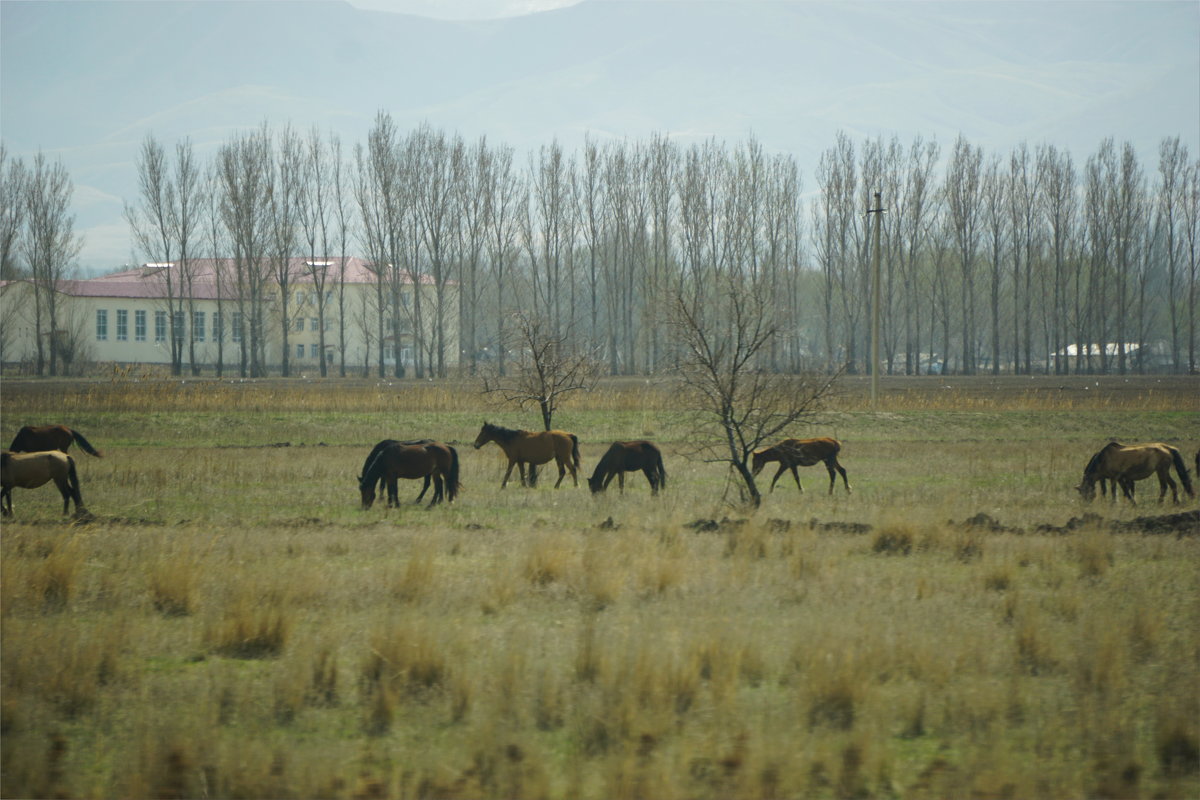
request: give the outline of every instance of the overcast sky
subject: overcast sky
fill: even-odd
[[[349,0],[351,4],[360,8],[412,14],[436,18],[461,20],[472,19],[486,19],[515,16],[574,5],[581,0]]]

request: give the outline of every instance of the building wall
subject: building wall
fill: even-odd
[[[171,364],[169,318],[166,301],[155,298],[71,296],[60,295],[60,319],[79,344],[78,360],[85,362],[113,362],[127,364]],[[0,289],[0,334],[4,363],[32,362],[36,356],[32,286],[16,281]],[[233,337],[237,304],[231,301],[193,300],[196,362],[205,368],[216,364],[218,355],[218,315],[224,315],[221,333],[224,341],[223,363],[236,369],[240,356],[239,344]],[[290,320],[288,338],[289,360],[294,369],[317,369],[321,355],[318,306],[311,286],[294,290],[288,311]],[[374,342],[377,317],[372,312],[374,286],[355,284],[348,287],[346,306],[346,364],[356,368],[377,362],[376,344],[368,347],[363,325],[371,326],[370,339]],[[266,357],[269,367],[277,369],[282,362],[282,336],[277,298],[269,306],[266,336]],[[336,301],[331,294],[326,309],[325,356],[330,366],[339,363],[339,331]],[[453,300],[447,315],[447,364],[458,364],[457,301]],[[411,340],[400,343],[407,363],[411,364]],[[186,337],[182,359],[185,365],[190,363]],[[181,336],[187,337],[188,321],[185,312]]]

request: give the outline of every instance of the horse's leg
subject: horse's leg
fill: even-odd
[[[432,475],[432,481],[434,485],[434,493],[428,507],[431,508],[442,501],[444,492],[444,481],[440,474]],[[430,475],[425,477],[429,479]]]
[[[791,473],[794,478],[799,491],[802,493],[803,491],[799,478],[797,465],[793,464],[790,468]]]
[[[567,468],[563,460],[556,458],[556,463],[559,475],[558,479],[555,484],[554,488],[557,490],[565,477],[567,470]],[[572,466],[572,473],[574,477],[574,470]],[[576,485],[577,487],[577,480]]]
[[[414,503],[419,503],[429,489],[431,482],[431,476],[429,475],[424,476],[423,485],[421,491],[418,495]]]
[[[501,489],[505,488],[513,470],[514,466],[516,466],[520,463],[514,460],[510,460],[504,477],[502,481]],[[523,465],[520,465],[520,476],[522,485],[524,485],[524,469]]]
[[[643,468],[643,472],[647,478],[651,488],[652,496],[657,495],[658,491],[657,477],[655,474],[653,466],[648,465]]]
[[[67,480],[64,478],[55,478],[55,483],[63,499],[63,515],[69,514],[69,508],[72,492]]]
[[[619,486],[619,493],[623,495],[624,489],[624,478],[625,472],[622,470],[617,473],[618,482]]]
[[[834,491],[836,483],[836,471],[831,461],[826,461],[825,464],[830,480],[828,494],[832,495]]]
[[[780,476],[785,472],[786,466],[781,462],[779,467],[771,482],[769,491],[772,493]]]
[[[1178,498],[1177,485],[1174,480],[1170,477],[1169,471],[1169,467],[1164,467],[1159,470],[1160,492],[1159,503],[1164,501],[1167,488],[1169,485],[1172,495],[1173,504],[1178,504],[1179,500]]]
[[[1119,483],[1125,497],[1130,501],[1131,505],[1136,505],[1133,488],[1133,481],[1125,479],[1116,479],[1116,482]],[[1113,493],[1115,499],[1116,492],[1114,488]]]
[[[10,517],[13,515],[12,506],[12,495],[11,488],[4,488],[0,490],[0,516]]]

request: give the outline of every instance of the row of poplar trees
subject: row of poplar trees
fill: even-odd
[[[137,158],[141,194],[126,207],[137,247],[148,262],[227,257],[240,266],[227,285],[245,329],[238,346],[243,373],[266,374],[265,325],[280,323],[286,376],[290,256],[318,264],[354,253],[373,263],[376,286],[367,307],[351,307],[336,274],[314,272],[322,331],[341,354],[336,370],[402,371],[402,364],[385,364],[383,341],[413,335],[417,377],[445,376],[451,370],[503,369],[513,357],[517,320],[535,319],[549,337],[602,363],[610,374],[648,374],[677,366],[682,346],[670,323],[671,309],[696,286],[752,286],[769,298],[765,309],[779,333],[758,359],[772,371],[867,370],[875,230],[867,211],[879,191],[884,206],[879,227],[881,370],[890,373],[1121,373],[1148,370],[1147,344],[1164,341],[1167,369],[1196,372],[1200,242],[1200,166],[1177,137],[1163,139],[1153,162],[1144,163],[1132,146],[1105,139],[1082,162],[1052,143],[989,154],[960,136],[948,149],[930,138],[855,140],[843,133],[820,156],[808,185],[794,156],[768,153],[759,141],[682,144],[662,135],[639,141],[587,141],[572,153],[554,141],[520,158],[510,146],[453,135],[426,125],[405,132],[381,111],[364,142],[345,148],[338,136],[263,125],[219,145],[205,164],[186,140],[170,151],[148,136]],[[51,286],[79,247],[66,215],[58,239],[38,231],[39,196],[63,196],[62,171],[39,155],[30,167],[10,160],[3,171],[5,192],[20,178],[26,220],[10,233],[6,197],[5,269],[24,270]],[[348,362],[347,332],[356,326],[375,350],[361,364]],[[185,333],[171,344],[177,371],[189,360]],[[264,306],[273,294],[284,305],[273,319]],[[169,291],[186,312],[187,285]],[[425,289],[405,293],[418,274]]]

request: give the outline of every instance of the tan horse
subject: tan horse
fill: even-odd
[[[774,490],[776,482],[785,470],[790,470],[800,491],[803,492],[796,467],[816,465],[824,462],[830,477],[829,494],[833,493],[838,472],[842,477],[847,493],[851,491],[848,482],[847,473],[837,460],[841,447],[840,442],[832,438],[813,438],[811,439],[785,439],[774,445],[756,450],[752,455],[752,472],[756,477],[768,462],[779,462],[780,466],[771,483],[770,490]]]
[[[1176,448],[1162,443],[1151,443],[1125,446],[1114,441],[1109,443],[1093,456],[1085,468],[1083,479],[1077,489],[1085,500],[1090,501],[1095,497],[1095,484],[1106,479],[1113,481],[1131,503],[1136,505],[1133,483],[1156,474],[1159,480],[1160,488],[1159,502],[1163,501],[1169,486],[1174,503],[1179,503],[1177,485],[1170,475],[1172,464],[1178,473],[1184,489],[1189,497],[1195,495],[1186,466],[1180,453]],[[1111,495],[1116,499],[1116,488]]]
[[[20,429],[10,445],[9,450],[13,452],[41,452],[55,450],[67,453],[72,442],[77,442],[83,451],[96,457],[102,457],[102,453],[97,450],[78,432],[64,425],[48,425],[44,426],[25,426]]]
[[[578,483],[577,473],[580,463],[578,440],[576,435],[560,430],[536,432],[510,429],[484,422],[474,444],[476,450],[490,442],[495,442],[504,452],[508,459],[508,467],[502,482],[502,489],[506,486],[514,467],[518,467],[522,486],[536,486],[538,465],[546,463],[552,459],[556,461],[559,473],[555,488],[561,484],[568,468],[576,487]],[[530,464],[528,482],[526,482],[525,464]]]
[[[13,513],[12,504],[12,489],[17,487],[30,489],[37,488],[53,480],[64,499],[63,513],[68,514],[71,499],[75,501],[75,517],[85,513],[82,504],[79,482],[73,458],[57,450],[29,453],[15,453],[5,450],[0,452],[0,516],[12,517]]]

